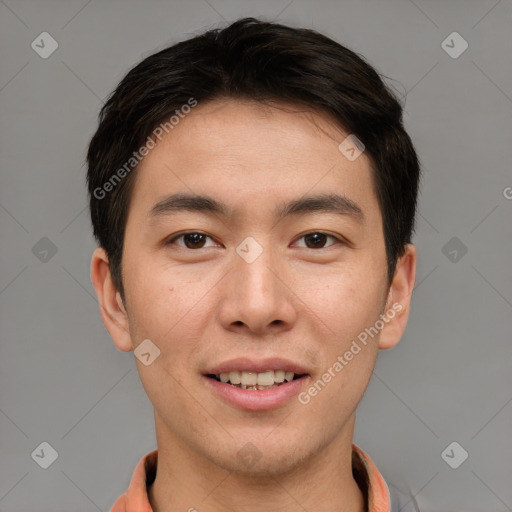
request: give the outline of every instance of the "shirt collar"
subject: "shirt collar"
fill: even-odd
[[[390,512],[390,500],[389,489],[384,479],[371,459],[362,449],[352,443],[352,466],[354,477],[366,499],[368,512]],[[141,458],[137,464],[126,492],[118,498],[110,512],[153,512],[148,496],[148,489],[155,480],[157,467],[158,450],[154,450]]]

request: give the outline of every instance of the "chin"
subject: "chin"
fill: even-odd
[[[237,441],[237,448],[233,449],[233,445],[227,446],[225,452],[216,454],[210,459],[224,469],[242,477],[256,478],[263,481],[278,478],[294,470],[302,464],[307,457],[306,448],[303,443],[292,443],[290,439],[285,444],[279,439],[272,440],[264,438],[269,435],[267,430],[259,440],[249,441],[243,444]],[[236,436],[237,440],[242,438]]]

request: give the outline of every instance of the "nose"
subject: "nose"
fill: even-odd
[[[284,261],[280,261],[278,255],[274,253],[268,248],[264,248],[261,253],[253,261],[246,259],[238,254],[234,254],[234,262],[232,270],[227,278],[221,300],[220,313],[220,318],[224,328],[242,334],[264,335],[269,334],[273,335],[279,332],[291,329],[298,316],[294,304],[295,297],[287,275]]]

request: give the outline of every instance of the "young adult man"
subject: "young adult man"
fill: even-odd
[[[370,457],[352,442],[356,410],[370,380],[379,350],[397,345],[406,326],[415,278],[416,251],[412,241],[420,168],[412,142],[403,128],[401,106],[374,69],[354,53],[317,32],[250,19],[242,19],[221,30],[212,30],[149,56],[127,74],[104,106],[88,152],[88,182],[93,229],[100,246],[92,257],[91,277],[100,302],[103,321],[118,349],[135,352],[139,376],[154,409],[157,449],[140,459],[127,492],[118,498],[112,512],[239,511],[389,512],[405,505],[396,500]]]

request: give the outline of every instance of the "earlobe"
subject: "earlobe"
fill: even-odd
[[[379,349],[386,350],[392,348],[398,344],[405,330],[409,315],[410,306],[416,275],[417,250],[413,244],[407,244],[403,255],[397,263],[395,273],[392,281],[384,314],[388,319],[384,328],[381,332],[379,340]]]
[[[108,256],[103,248],[99,247],[93,252],[91,263],[91,280],[99,300],[101,317],[106,328],[113,340],[116,347],[122,351],[132,351],[133,347],[129,331],[128,316],[118,291],[113,284],[110,271]]]

